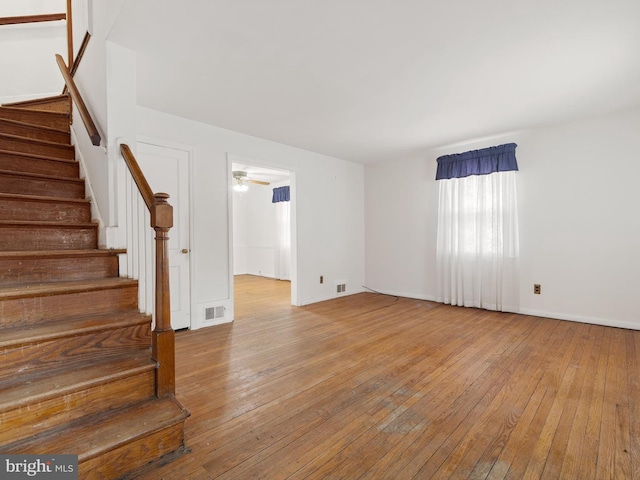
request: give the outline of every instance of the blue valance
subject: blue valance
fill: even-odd
[[[273,188],[273,192],[272,203],[283,202],[290,201],[290,187],[288,186]]]
[[[515,154],[515,150],[517,146],[514,142],[507,144],[480,149],[458,154],[447,155],[437,158],[437,167],[436,180],[455,178],[461,178],[473,175],[484,175],[496,172],[518,170]]]

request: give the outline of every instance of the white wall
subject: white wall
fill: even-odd
[[[100,241],[101,245],[112,247],[123,247],[122,242],[116,238],[109,238],[109,231],[117,235],[117,230],[110,228],[117,226],[116,179],[117,147],[116,142],[120,139],[126,141],[135,151],[136,65],[136,57],[134,52],[114,44],[107,40],[113,24],[121,10],[125,0],[92,0],[88,22],[91,28],[91,37],[87,49],[74,78],[102,138],[101,147],[92,146],[84,125],[78,115],[74,115],[73,133],[75,141],[81,151],[83,172],[91,184],[94,213],[101,222]]]
[[[64,83],[58,66],[55,59],[55,54],[61,54],[67,63],[66,28],[66,21],[56,21],[30,24],[10,25],[0,26],[0,95],[0,104],[62,94]],[[64,13],[66,9],[66,2],[58,0],[45,3],[24,0],[19,2],[14,1],[4,2],[0,6],[0,17],[18,16],[48,13]]]
[[[435,275],[437,188],[435,180],[436,158],[441,155],[510,142],[517,142],[519,215],[521,252],[520,299],[521,313],[640,329],[640,318],[636,298],[640,288],[640,214],[638,210],[640,203],[640,111],[632,111],[513,134],[490,140],[433,151],[421,156],[367,166],[365,175],[366,221],[366,285],[374,289],[416,298],[433,299],[435,295]],[[533,295],[533,283],[542,284],[542,295]]]
[[[229,309],[231,300],[229,253],[229,200],[230,176],[228,154],[258,159],[261,166],[293,171],[295,175],[296,215],[297,227],[298,303],[302,305],[335,297],[333,282],[337,279],[346,279],[350,293],[360,292],[364,273],[364,166],[357,164],[245,135],[158,112],[138,106],[138,133],[143,136],[190,146],[193,152],[192,164],[193,222],[192,264],[194,268],[192,290],[195,304],[201,305],[222,300]],[[324,284],[319,283],[320,274],[325,276]],[[198,320],[194,318],[195,327],[199,327]]]
[[[248,273],[247,252],[249,242],[248,231],[249,201],[249,196],[240,192],[232,192],[233,198],[233,270],[234,275],[239,275]]]
[[[277,241],[275,206],[272,202],[273,191],[271,186],[251,185],[246,192],[233,192],[233,210],[234,220],[233,224],[234,275],[244,274],[259,275],[273,278],[275,274],[275,253]]]

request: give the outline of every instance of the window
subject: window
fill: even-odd
[[[519,303],[518,274],[518,259],[519,255],[517,213],[515,143],[438,158],[439,197],[437,243],[437,300],[455,305],[479,307],[495,310],[516,311]]]

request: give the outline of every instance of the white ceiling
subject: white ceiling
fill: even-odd
[[[362,163],[401,158],[441,146],[640,106],[640,0],[182,0],[128,0],[109,38],[138,52],[138,102],[143,106],[274,141]]]

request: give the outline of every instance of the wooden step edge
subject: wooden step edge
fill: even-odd
[[[63,452],[78,454],[80,463],[87,461],[157,432],[184,422],[191,414],[173,397],[154,398],[114,410],[86,417],[54,429],[2,447],[3,453],[37,453],[42,454]]]
[[[82,367],[75,364],[70,368],[52,370],[31,376],[29,380],[19,384],[3,385],[10,382],[0,382],[0,387],[3,392],[0,402],[0,413],[6,412],[90,388],[111,383],[120,379],[155,370],[156,364],[151,358],[151,349],[138,351],[134,354],[123,354],[109,358],[101,358],[101,362],[95,362]]]
[[[63,143],[44,140],[36,139],[31,138],[18,135],[9,134],[0,132],[0,137],[17,142],[21,143],[30,144],[36,144],[43,147],[49,147],[69,151],[75,151],[75,147],[69,143]]]
[[[108,427],[119,441],[115,441],[110,445],[106,445],[101,448],[95,448],[96,442],[90,442],[93,448],[78,456],[80,462],[84,462],[127,444],[183,422],[190,416],[190,412],[185,408],[173,397],[159,398],[128,407],[123,408],[119,419],[124,427],[130,422],[127,418],[134,418],[139,425],[150,427],[146,429],[139,428],[134,434],[123,436],[115,432],[126,430],[120,427],[112,419],[106,418],[101,424]]]
[[[0,111],[4,110],[6,111],[18,113],[20,114],[27,113],[27,115],[32,115],[37,116],[41,115],[45,116],[56,117],[69,118],[69,112],[58,112],[49,110],[35,109],[28,109],[22,108],[8,104],[0,106]]]
[[[0,288],[0,301],[39,297],[44,297],[60,295],[65,295],[115,289],[136,287],[138,282],[132,279],[117,277],[119,278],[100,279],[75,282],[57,282],[34,284],[28,284],[17,286],[13,286]]]
[[[97,228],[99,224],[92,222],[87,222],[67,223],[56,221],[40,221],[36,220],[32,221],[18,220],[0,220],[0,227],[30,227],[51,228],[80,229]]]
[[[16,156],[36,160],[40,160],[54,162],[66,163],[70,163],[77,164],[78,162],[74,159],[66,159],[62,158],[36,154],[24,152],[17,152],[9,150],[0,149],[0,155],[11,156]]]
[[[46,341],[63,338],[78,337],[98,332],[115,330],[120,328],[140,325],[151,324],[151,316],[133,310],[126,312],[119,312],[111,314],[89,315],[67,319],[24,326],[9,327],[2,330],[2,335],[0,339],[0,350],[21,347]]]
[[[50,175],[24,172],[8,170],[0,170],[0,175],[15,177],[20,177],[30,179],[37,179],[54,181],[70,183],[79,184],[85,184],[85,179],[81,178],[69,177],[65,177]]]
[[[36,130],[43,132],[58,134],[70,135],[70,131],[58,129],[50,126],[44,126],[18,120],[3,118],[0,117],[0,124],[9,124],[15,126]]]
[[[90,199],[86,198],[79,198],[57,197],[51,196],[31,195],[8,193],[0,192],[0,199],[17,200],[24,202],[32,202],[55,203],[86,205],[91,203]]]
[[[0,260],[5,259],[46,259],[57,258],[80,257],[105,256],[110,256],[123,254],[127,253],[126,249],[85,249],[81,250],[41,250],[27,251],[0,251]]]
[[[15,107],[17,108],[25,106],[30,106],[42,104],[46,104],[60,102],[64,101],[67,102],[69,97],[66,93],[54,96],[44,97],[28,100],[13,102],[2,104],[3,107]]]

